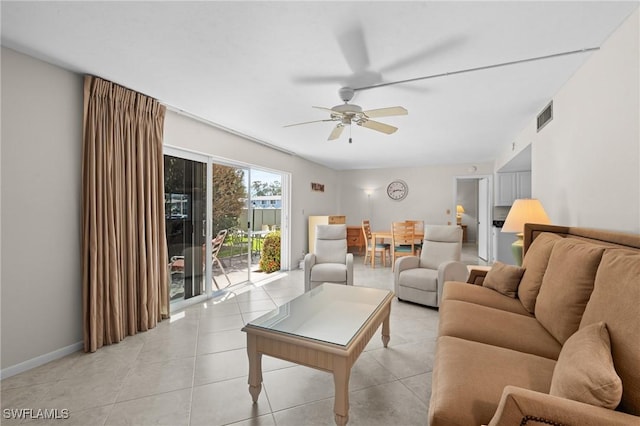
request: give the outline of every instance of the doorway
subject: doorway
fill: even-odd
[[[213,188],[212,201],[213,235],[226,234],[225,243],[217,256],[219,263],[214,265],[213,276],[215,289],[225,288],[227,283],[233,285],[249,282],[255,283],[267,277],[273,270],[281,268],[280,255],[276,256],[277,265],[262,263],[264,242],[268,239],[280,239],[283,225],[283,207],[282,186],[283,178],[281,174],[252,168],[231,166],[214,162],[212,184]]]
[[[165,146],[165,213],[170,276],[168,281],[172,309],[180,309],[185,306],[225,292],[233,291],[248,283],[255,283],[268,277],[270,273],[288,268],[288,220],[289,174],[219,161],[211,156],[204,155]],[[261,260],[264,244],[267,239],[271,240],[269,246],[272,260],[269,271],[262,270]]]
[[[473,247],[477,252],[477,256],[485,262],[489,260],[490,247],[491,241],[490,234],[491,228],[490,224],[491,220],[491,201],[492,197],[491,184],[492,181],[491,176],[463,176],[455,178],[454,191],[454,197],[455,203],[453,211],[456,212],[456,221],[465,229],[463,243],[466,247]]]

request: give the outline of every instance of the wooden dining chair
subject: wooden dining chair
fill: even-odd
[[[381,244],[373,240],[369,220],[362,220],[362,228],[364,239],[366,246],[364,261],[363,263],[366,264],[367,263],[367,259],[371,259],[372,267],[375,268],[375,259],[376,253],[380,255],[381,262],[383,266],[386,266],[386,255],[388,252],[391,256],[390,249],[390,244],[381,242]]]
[[[401,222],[392,222],[392,244],[391,248],[392,256],[392,270],[394,270],[396,258],[404,256],[413,256],[416,254],[415,247],[415,242],[416,238],[413,224],[406,221]]]
[[[415,240],[414,249],[417,256],[420,256],[424,235],[424,221],[418,220],[407,220],[406,222],[410,224],[414,227],[414,234],[416,238]]]

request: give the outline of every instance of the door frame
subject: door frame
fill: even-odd
[[[244,169],[248,171],[247,180],[250,186],[251,178],[251,169],[281,175],[282,201],[281,248],[281,270],[290,270],[290,260],[291,234],[290,229],[291,207],[291,173],[239,161],[234,161],[224,158],[171,145],[163,145],[163,156],[168,155],[188,160],[202,162],[207,165],[206,174],[207,183],[206,194],[207,199],[205,241],[211,241],[213,237],[213,205],[212,201],[213,191],[212,181],[213,177],[213,163],[231,167]],[[213,292],[212,276],[213,272],[211,262],[205,262],[205,293],[188,299],[176,301],[170,304],[170,312],[176,312],[187,307],[215,297],[217,292]],[[212,252],[211,244],[206,244],[205,258],[210,260]],[[247,189],[249,215],[251,210],[250,188]],[[250,271],[248,271],[246,282],[250,282]],[[250,249],[248,253],[249,259],[251,255]]]
[[[479,175],[468,175],[454,176],[453,181],[453,194],[451,211],[452,218],[451,216],[452,223],[456,223],[456,213],[457,197],[458,193],[457,189],[459,180],[480,180],[486,178],[488,186],[487,195],[487,218],[488,222],[486,228],[486,239],[487,259],[482,259],[488,262],[491,256],[492,248],[491,224],[493,215],[493,174],[481,174]],[[480,193],[477,194],[479,200]],[[479,227],[477,232],[480,232]]]
[[[211,277],[212,275],[212,269],[211,262],[205,262],[205,288],[204,293],[187,299],[178,300],[170,303],[170,312],[177,311],[191,305],[207,300],[210,296],[212,289]],[[206,165],[206,176],[207,182],[211,182],[212,172],[208,155],[165,145],[163,148],[163,157],[167,155],[192,161],[203,163]],[[205,214],[206,219],[205,234],[205,241],[212,241],[212,211],[210,203],[206,203]],[[211,244],[205,244],[205,259],[211,259]],[[206,199],[209,200],[212,194],[211,184],[207,184],[206,191]]]

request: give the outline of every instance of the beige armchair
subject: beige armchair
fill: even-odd
[[[424,239],[420,256],[409,256],[400,258],[395,262],[394,279],[395,293],[399,300],[406,300],[429,306],[439,307],[442,295],[442,288],[445,281],[466,281],[469,273],[466,265],[461,262],[462,230],[460,226],[432,225],[425,225]]]
[[[316,230],[315,253],[309,253],[305,256],[304,263],[305,285],[305,292],[311,290],[312,288],[325,282],[338,283],[342,283],[348,285],[353,285],[353,255],[347,252],[347,236],[346,225],[316,225]]]

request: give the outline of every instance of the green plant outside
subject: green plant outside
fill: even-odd
[[[275,231],[270,233],[265,237],[262,248],[261,257],[259,264],[261,271],[268,273],[274,272],[280,270],[280,253],[281,235],[280,231]]]

